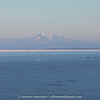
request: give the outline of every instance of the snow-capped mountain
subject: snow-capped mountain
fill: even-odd
[[[49,34],[41,33],[39,34],[34,37],[27,38],[23,39],[10,38],[6,39],[1,39],[0,42],[0,49],[27,49],[42,48],[99,48],[100,46],[100,42],[91,42],[83,41],[79,40],[69,39],[68,38],[64,36],[60,36],[55,34]]]
[[[55,34],[50,34],[40,33],[40,34],[34,37],[29,38],[28,40],[33,40],[37,42],[49,42],[47,41],[51,42],[50,41],[54,42],[59,41],[66,41],[68,39],[64,36],[59,36]]]

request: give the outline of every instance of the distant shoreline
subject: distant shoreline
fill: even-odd
[[[0,52],[40,52],[53,51],[100,51],[100,48],[37,48],[39,49],[36,48],[34,49],[0,49]]]

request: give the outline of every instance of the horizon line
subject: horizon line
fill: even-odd
[[[56,51],[100,51],[100,47],[99,49],[33,49],[27,50],[29,49],[25,49],[21,50],[23,49],[18,49],[16,50],[17,49],[13,50],[12,49],[10,50],[0,50],[0,52],[43,52]]]

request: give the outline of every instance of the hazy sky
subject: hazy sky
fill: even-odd
[[[62,35],[66,36],[70,38],[80,39],[91,38],[100,38],[100,0],[0,0],[0,39],[11,37],[17,38],[21,38],[32,37],[40,33],[44,33],[51,34],[49,33],[55,34]]]

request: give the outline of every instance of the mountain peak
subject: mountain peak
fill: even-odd
[[[43,33],[40,33],[40,36],[45,36],[47,34]]]
[[[50,39],[48,40],[52,40],[52,39],[54,35],[52,34],[40,33],[37,38],[39,38],[44,37]]]

